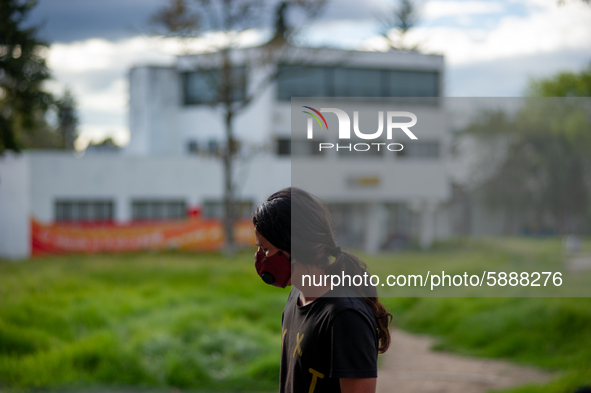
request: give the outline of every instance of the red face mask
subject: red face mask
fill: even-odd
[[[265,283],[282,288],[286,287],[291,277],[291,263],[289,258],[287,257],[280,251],[269,257],[265,257],[265,253],[259,249],[255,254],[255,267],[259,275]]]

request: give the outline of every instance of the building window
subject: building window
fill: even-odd
[[[278,100],[288,101],[293,97],[439,97],[439,71],[417,71],[368,69],[341,67],[320,67],[289,65],[279,65],[279,70],[277,84]]]
[[[407,158],[422,158],[435,159],[440,157],[440,145],[439,141],[412,141],[402,143],[404,147],[400,150],[395,153],[398,157]]]
[[[439,74],[435,72],[398,71],[388,71],[388,84],[387,95],[393,97],[439,97]]]
[[[173,220],[184,219],[187,215],[187,210],[185,201],[181,200],[132,200],[132,220]]]
[[[319,146],[320,143],[325,142],[322,140],[294,140],[283,138],[277,139],[277,155],[282,156],[288,156],[292,155],[301,157],[302,156],[321,156],[325,154],[325,150],[320,151]]]
[[[207,148],[208,153],[213,154],[217,154],[219,151],[219,142],[216,140],[212,139],[208,141]]]
[[[382,157],[386,149],[387,141],[380,139],[367,140],[359,138],[358,136],[352,133],[350,139],[344,140],[339,139],[335,145],[334,149],[339,157],[356,158]],[[375,129],[367,130],[373,132],[377,130],[377,126]]]
[[[327,97],[332,95],[329,89],[332,85],[332,69],[325,67],[317,67],[290,65],[280,65],[279,68],[277,83],[278,89],[278,100],[290,101],[292,97]]]
[[[383,89],[383,71],[376,69],[363,69],[341,68],[334,68],[334,86],[333,91],[335,97],[380,97],[384,95],[389,95]]]
[[[282,156],[287,156],[291,155],[291,140],[289,139],[278,139],[277,142],[277,155]]]
[[[108,222],[114,220],[114,202],[111,200],[57,200],[55,203],[55,209],[54,213],[55,221],[62,222]]]
[[[332,226],[336,232],[337,240],[337,244],[346,245],[349,247],[363,247],[363,242],[365,238],[365,233],[367,226],[367,219],[366,206],[362,204],[328,204],[327,206],[331,215]]]
[[[187,143],[187,150],[189,154],[195,154],[199,152],[199,146],[197,141],[192,140]]]
[[[223,101],[221,75],[219,70],[201,70],[183,73],[183,79],[184,105],[211,104]],[[244,101],[246,93],[246,71],[245,67],[234,67],[231,85],[233,89],[232,101]]]
[[[207,200],[203,203],[202,210],[202,214],[204,218],[208,218],[221,219],[224,217],[224,205],[223,201],[215,200]],[[254,208],[254,203],[251,201],[242,201],[237,201],[234,203],[235,207],[235,211],[234,218],[251,218]]]

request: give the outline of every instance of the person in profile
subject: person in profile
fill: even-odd
[[[286,188],[271,195],[253,214],[257,249],[255,256],[256,271],[265,283],[282,288],[292,285],[282,317],[282,341],[280,375],[280,393],[319,393],[346,392],[373,393],[376,388],[378,354],[386,351],[390,344],[390,334],[388,328],[392,316],[378,300],[377,291],[374,286],[358,287],[347,284],[332,288],[330,283],[320,280],[327,275],[352,276],[367,273],[366,265],[350,253],[343,251],[337,246],[328,210],[319,200],[303,190],[295,188]]]

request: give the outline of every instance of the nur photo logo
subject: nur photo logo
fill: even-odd
[[[379,152],[381,147],[391,151],[399,151],[403,149],[402,143],[392,142],[345,143],[351,139],[351,120],[349,114],[342,109],[334,108],[322,108],[319,110],[309,106],[303,106],[306,110],[302,112],[310,116],[307,120],[307,139],[313,139],[314,135],[314,119],[318,124],[321,130],[329,130],[328,123],[322,113],[332,113],[337,116],[338,124],[338,143],[319,142],[318,147],[319,151],[334,149],[337,151],[343,150],[364,152],[375,148]],[[418,140],[417,136],[409,129],[417,124],[417,117],[414,113],[406,111],[386,111],[386,115],[384,116],[384,111],[377,111],[378,121],[378,126],[377,131],[368,133],[360,131],[359,121],[359,111],[353,111],[353,132],[356,138],[369,141],[376,140],[382,137],[385,127],[386,131],[386,139],[389,141],[393,140],[394,130],[402,130],[410,140]],[[384,118],[386,119],[386,125],[384,128]]]

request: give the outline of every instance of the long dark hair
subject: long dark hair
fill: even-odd
[[[257,231],[274,246],[291,254],[292,258],[306,265],[313,265],[325,269],[327,274],[339,274],[344,270],[349,275],[362,275],[367,272],[367,265],[352,254],[340,250],[337,246],[335,236],[331,226],[329,211],[319,200],[301,189],[290,187],[279,191],[270,196],[253,214],[253,223]],[[376,287],[371,286],[363,287],[363,299],[370,307],[378,323],[380,340],[379,353],[384,353],[389,347],[391,340],[388,324],[392,321],[392,316],[378,299]],[[331,264],[331,256],[336,258]]]

